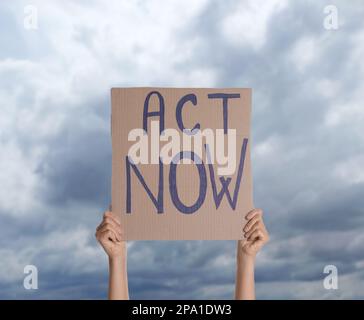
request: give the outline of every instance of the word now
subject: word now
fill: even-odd
[[[206,197],[207,185],[207,176],[205,166],[202,160],[193,151],[184,151],[176,155],[180,159],[186,158],[191,160],[198,159],[197,163],[195,163],[199,177],[199,188],[197,200],[193,205],[189,206],[183,204],[178,195],[176,176],[178,164],[173,162],[170,164],[169,177],[169,189],[172,202],[180,212],[188,214],[193,213],[201,207]],[[217,192],[217,185],[215,179],[213,164],[208,164],[209,173],[215,205],[218,208],[225,194],[232,209],[235,210],[241,181],[243,175],[244,163],[248,140],[246,137],[242,144],[238,172],[232,197],[228,188],[232,178],[218,177],[222,188]],[[137,166],[130,161],[128,155],[126,158],[126,212],[131,214],[131,169],[133,171],[147,193],[156,208],[158,213],[163,213],[164,211],[163,201],[164,187],[164,166],[161,160],[159,162],[159,179],[157,196],[155,197],[145,181]]]

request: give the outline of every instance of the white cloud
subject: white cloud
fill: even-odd
[[[287,5],[287,1],[281,0],[268,1],[260,0],[256,1],[240,1],[232,11],[230,14],[225,17],[222,23],[222,31],[225,37],[233,44],[239,47],[242,47],[247,45],[257,50],[263,46],[266,40],[267,25],[271,16],[278,11],[283,9]]]
[[[344,90],[342,93],[344,99],[340,96],[335,99],[327,112],[325,116],[324,123],[329,127],[333,127],[348,126],[352,128],[356,128],[358,135],[362,135],[364,132],[364,128],[362,124],[364,120],[364,113],[362,105],[362,98],[364,89],[364,85],[358,82],[356,89],[349,95]]]
[[[281,146],[280,146],[278,137],[274,136],[269,136],[265,141],[259,142],[254,146],[253,151],[252,158],[257,159],[257,161],[260,156],[263,160],[264,157],[268,157],[272,155],[277,154],[279,151]]]
[[[299,39],[292,49],[291,58],[292,62],[300,72],[304,72],[317,58],[318,52],[319,46],[318,48],[318,43],[316,39],[312,37],[306,37]]]
[[[31,150],[30,154],[26,154],[13,142],[1,143],[0,164],[0,179],[2,188],[2,192],[0,192],[0,212],[3,214],[10,214],[16,216],[22,216],[30,213],[39,209],[42,200],[38,193],[41,191],[41,185],[36,173],[36,165],[42,155],[42,150],[35,148]]]
[[[316,88],[317,93],[323,96],[323,97],[332,99],[333,98],[339,97],[341,88],[340,84],[336,81],[329,79],[325,78],[318,81],[315,90]]]

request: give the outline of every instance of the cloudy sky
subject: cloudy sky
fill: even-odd
[[[0,183],[0,299],[53,299],[82,299],[105,298],[107,290],[107,257],[94,239],[94,231],[110,201],[111,152],[110,141],[110,88],[116,86],[253,87],[252,152],[255,205],[264,209],[266,223],[271,235],[271,241],[258,256],[256,269],[257,297],[261,299],[291,299],[364,298],[364,113],[363,109],[364,75],[364,1],[354,1],[255,1],[140,1],[0,1]],[[141,242],[129,243],[128,258],[130,298],[233,298],[236,244],[231,241]],[[327,290],[323,288],[324,266],[334,264],[339,271],[339,290]],[[24,290],[24,265],[35,264],[39,272],[39,290]],[[325,8],[334,4],[338,14],[338,29],[327,28]],[[28,19],[35,11],[37,19]]]

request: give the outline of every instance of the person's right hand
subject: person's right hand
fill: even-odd
[[[124,257],[126,253],[126,241],[122,240],[122,228],[120,223],[110,210],[104,213],[103,219],[99,226],[97,227],[95,236],[96,238],[104,249],[110,259],[114,259],[120,257]]]

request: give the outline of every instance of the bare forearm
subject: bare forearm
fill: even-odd
[[[245,255],[247,254],[242,253],[241,247],[238,240],[237,251],[237,261],[236,278],[235,299],[240,300],[254,300],[255,298],[254,270],[255,264],[255,256]]]
[[[126,257],[119,257],[117,258],[109,258],[109,292],[108,296],[110,300],[129,300],[128,288],[127,267],[126,261]]]

